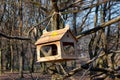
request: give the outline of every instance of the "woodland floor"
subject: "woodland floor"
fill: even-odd
[[[19,73],[17,72],[12,72],[14,73],[8,72],[4,72],[6,73],[2,73],[0,76],[0,80],[51,80],[51,75],[47,74],[44,75],[38,72],[34,73],[24,72],[24,78],[19,78]],[[72,80],[70,79],[75,80],[80,80],[80,79],[82,76],[84,72],[84,71],[80,72],[79,72],[70,78],[65,79],[68,80]],[[86,60],[83,59],[79,61],[77,61],[77,65],[78,63],[79,65],[83,63],[85,63],[83,62],[87,60],[85,59]],[[83,79],[85,80],[89,80],[89,77],[88,76],[84,76]]]
[[[19,73],[17,72],[12,72],[14,73],[8,72],[4,72],[6,73],[2,73],[0,76],[0,80],[51,80],[51,75],[47,74],[43,75],[45,74],[42,74],[39,72],[34,73],[24,72],[23,77],[24,75],[24,78],[20,78],[19,75]],[[88,76],[89,71],[86,72],[86,70],[81,70],[83,71],[80,71],[71,77],[64,80],[90,80],[89,74]],[[78,66],[80,66],[80,64],[84,64],[88,59],[84,58],[78,61],[77,62]],[[111,80],[108,78],[106,79],[104,80]],[[118,80],[120,79],[116,79],[114,80]]]
[[[17,73],[5,73],[1,75],[0,76],[0,80],[51,80],[51,76],[49,75],[44,75],[39,73],[35,73],[29,74],[31,73],[26,73],[24,74],[24,78],[19,78],[19,74]],[[72,80],[70,79],[75,80],[80,80],[81,76],[80,78],[80,75],[74,75],[76,76],[72,76],[71,79],[69,78],[65,80]],[[89,78],[85,76],[84,75],[84,80],[89,80]]]
[[[0,76],[0,80],[50,80],[51,78],[51,76],[49,75],[45,75],[38,73],[31,73],[33,74],[28,73],[24,73],[24,78],[19,78],[19,73],[5,73]]]
[[[39,73],[35,73],[29,74],[31,73],[26,73],[24,74],[24,78],[19,78],[19,74],[17,73],[5,73],[1,75],[0,76],[0,80],[51,80],[51,76],[49,75],[44,75]],[[90,80],[89,76],[85,75],[83,78],[81,74],[81,72],[79,75],[79,73],[75,75],[70,78],[65,79],[65,80]],[[108,78],[106,79],[104,80],[112,80]],[[118,80],[120,79],[116,79],[114,80]],[[82,79],[80,78],[82,77],[82,78]],[[31,77],[31,75],[32,75],[32,76]],[[101,79],[100,78],[100,80],[101,80]]]

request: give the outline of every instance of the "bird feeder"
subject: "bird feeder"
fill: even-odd
[[[77,51],[77,45],[76,47],[77,40],[76,38],[72,33],[69,28],[69,26],[66,26],[65,28],[49,32],[44,32],[42,36],[37,41],[35,44],[37,48],[36,47],[37,51],[37,62],[49,62],[54,61],[52,62],[56,61],[54,62],[58,61],[73,60],[77,59],[77,55],[76,57]]]

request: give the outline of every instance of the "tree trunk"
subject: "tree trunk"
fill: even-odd
[[[2,74],[2,51],[0,47],[0,74]]]
[[[23,52],[24,48],[23,50],[23,44],[21,40],[20,42],[21,50],[19,58],[20,63],[19,72],[20,78],[23,78],[23,71],[24,67],[23,69],[24,62],[24,58],[23,60],[24,56],[24,50]],[[19,24],[20,22],[19,27],[19,35],[22,36],[22,28],[23,24],[22,19],[22,0],[20,0],[19,3]]]
[[[33,52],[31,47],[32,54],[32,57],[30,61],[30,71],[31,73],[35,71],[34,70],[35,58],[36,49],[35,48]]]
[[[93,36],[90,41],[89,46],[89,53],[90,59],[93,59],[96,55],[97,57],[98,47],[99,46],[97,46],[99,42],[100,36],[98,34],[98,37],[96,33],[94,33]],[[99,6],[96,6],[95,14],[94,19],[94,27],[98,26],[97,25],[98,19],[98,12]],[[95,78],[91,77],[97,73],[93,71],[90,71],[90,78],[91,80]],[[96,65],[96,63],[93,63],[92,66],[95,67]]]
[[[57,4],[58,0],[51,0],[52,2],[53,13],[54,11],[55,15],[52,17],[51,22],[51,30],[50,28],[51,31],[63,28],[64,26],[64,21],[60,16],[62,15],[59,14],[59,10]]]
[[[77,13],[74,13],[73,16],[73,24],[74,34],[76,37],[77,33],[76,24]]]
[[[14,55],[13,50],[13,45],[10,46],[11,52],[11,64],[10,62],[11,66],[11,72],[13,72],[14,68],[14,62],[13,57],[14,57],[13,53]]]
[[[59,15],[60,17],[59,13],[58,15],[59,11],[57,4],[58,1],[56,0],[51,0],[52,2],[53,11],[56,13],[52,18],[51,23],[51,30],[50,28],[51,31],[56,30],[64,27],[61,25],[64,25],[62,21],[61,23],[60,20]],[[58,69],[56,65],[55,66],[53,62],[53,66],[51,68],[53,69],[52,74],[52,80],[57,80],[58,78],[62,79],[61,78],[59,71],[60,70],[56,70]],[[58,75],[59,75],[59,76],[58,77]],[[56,76],[57,76],[57,77],[56,78]]]
[[[51,24],[51,31],[55,30],[60,29],[59,24],[59,13],[58,15],[59,12],[57,4],[57,0],[52,0],[52,4],[53,10],[55,13],[58,13],[56,14],[52,17]]]

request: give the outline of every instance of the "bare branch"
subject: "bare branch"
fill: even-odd
[[[61,14],[66,14],[79,12],[85,10],[89,9],[102,4],[107,2],[111,0],[106,0],[104,1],[103,1],[99,3],[94,4],[81,8],[83,9],[78,10],[74,10],[70,11],[71,10],[63,12],[65,10],[71,7],[72,7],[73,4],[76,4],[76,2],[75,2],[69,6],[63,9],[59,10],[59,11],[63,13]]]
[[[96,27],[89,30],[84,31],[80,33],[81,34],[77,36],[77,40],[78,39],[84,36],[88,35],[92,33],[94,33],[100,30],[106,28],[104,27],[109,27],[109,25],[110,25],[119,21],[120,21],[120,16],[119,16],[116,18],[111,20],[100,25]]]
[[[3,37],[8,39],[12,39],[23,40],[32,40],[29,38],[21,37],[15,36],[11,36],[5,35],[5,34],[0,32],[0,37]]]

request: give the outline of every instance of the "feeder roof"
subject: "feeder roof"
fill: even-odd
[[[64,33],[70,32],[74,39],[77,41],[76,37],[74,37],[69,28],[69,25],[67,28],[67,25],[64,29],[54,30],[56,31],[47,32],[47,31],[43,33],[43,34],[40,38],[40,40],[39,38],[35,44],[36,45],[47,43],[61,40],[64,35],[66,34]]]

